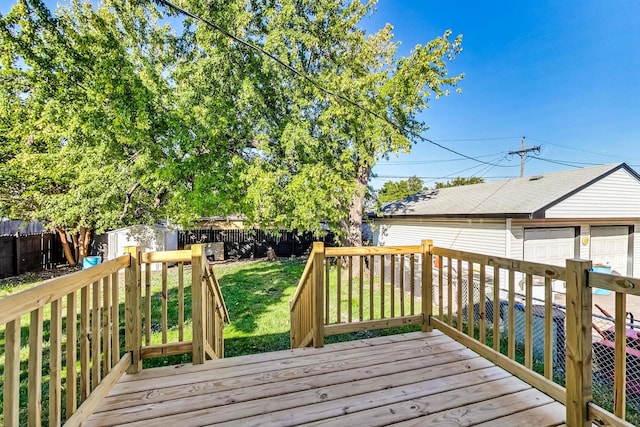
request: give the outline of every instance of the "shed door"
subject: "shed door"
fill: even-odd
[[[533,229],[525,229],[524,238],[524,260],[529,261],[539,262],[552,265],[564,266],[567,259],[575,258],[576,254],[576,232],[575,228],[535,228]]]
[[[627,269],[629,257],[629,226],[600,226],[598,227],[591,227],[591,236],[590,257],[594,264],[603,264],[611,266],[612,270],[622,275],[627,275]]]

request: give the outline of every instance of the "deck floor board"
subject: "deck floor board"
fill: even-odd
[[[559,425],[564,423],[564,406],[441,333],[436,331],[432,333],[417,333],[383,337],[328,345],[320,349],[298,349],[211,361],[204,364],[148,369],[138,374],[124,376],[85,424],[91,426],[125,425],[185,427],[207,425],[249,426],[326,425],[336,426],[411,425],[519,425],[516,421],[521,417],[530,425]]]

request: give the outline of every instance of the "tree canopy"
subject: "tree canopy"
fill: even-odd
[[[319,0],[219,1],[184,0],[180,5],[202,19],[179,17],[176,10],[149,2],[106,0],[97,6],[86,0],[75,0],[51,13],[41,0],[19,0],[9,14],[0,17],[0,157],[0,216],[41,220],[58,227],[102,230],[135,223],[149,223],[164,219],[186,225],[204,215],[244,214],[250,223],[264,227],[321,231],[324,223],[343,236],[343,243],[359,245],[364,197],[374,163],[390,154],[409,151],[416,136],[428,127],[416,117],[434,99],[455,88],[463,75],[449,76],[446,65],[461,50],[461,36],[450,40],[451,31],[414,48],[408,57],[398,57],[391,24],[370,35],[359,26],[362,18],[373,11],[376,2]]]
[[[383,204],[400,200],[417,193],[424,189],[424,185],[422,180],[416,176],[412,176],[405,180],[401,180],[396,182],[390,181],[385,182],[378,193],[378,203]]]
[[[480,177],[457,177],[449,181],[443,182],[435,182],[435,189],[442,188],[453,187],[458,186],[476,184],[484,182],[484,179]]]

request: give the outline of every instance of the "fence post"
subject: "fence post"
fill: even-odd
[[[433,240],[422,240],[422,263],[421,270],[422,274],[421,281],[421,290],[422,312],[423,316],[422,331],[425,332],[430,332],[434,329],[431,325],[431,319],[433,307],[433,257],[432,252],[433,244]]]
[[[313,320],[313,341],[315,349],[324,346],[324,296],[323,288],[324,280],[324,242],[314,242],[312,251],[313,257],[313,287],[312,296],[313,306],[312,310]]]
[[[202,258],[203,244],[195,244],[191,246],[192,282],[192,352],[192,364],[202,364],[205,360],[205,348],[204,344],[205,336],[205,326],[204,315],[205,317],[204,302],[203,269]]]
[[[572,426],[590,426],[588,411],[588,404],[592,399],[592,340],[591,336],[592,318],[592,289],[588,287],[588,271],[592,265],[591,261],[577,260],[566,260],[567,287],[566,318],[566,424]]]
[[[141,271],[140,267],[141,257],[141,246],[127,246],[124,251],[130,255],[130,265],[125,270],[125,340],[126,350],[131,352],[131,366],[127,369],[127,373],[132,374],[139,372],[142,368],[141,347],[142,347],[141,306]]]
[[[21,263],[22,255],[21,250],[22,252],[21,243],[21,235],[18,233],[16,233],[15,238],[15,275],[17,276],[21,274],[21,267],[22,267]]]

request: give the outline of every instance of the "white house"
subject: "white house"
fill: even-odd
[[[377,215],[372,215],[374,226],[374,245],[418,245],[422,239],[432,239],[435,246],[532,261],[561,265],[569,258],[591,259],[596,264],[606,264],[619,274],[640,277],[640,175],[626,164],[622,163],[506,180],[422,192],[402,200],[385,205]]]

